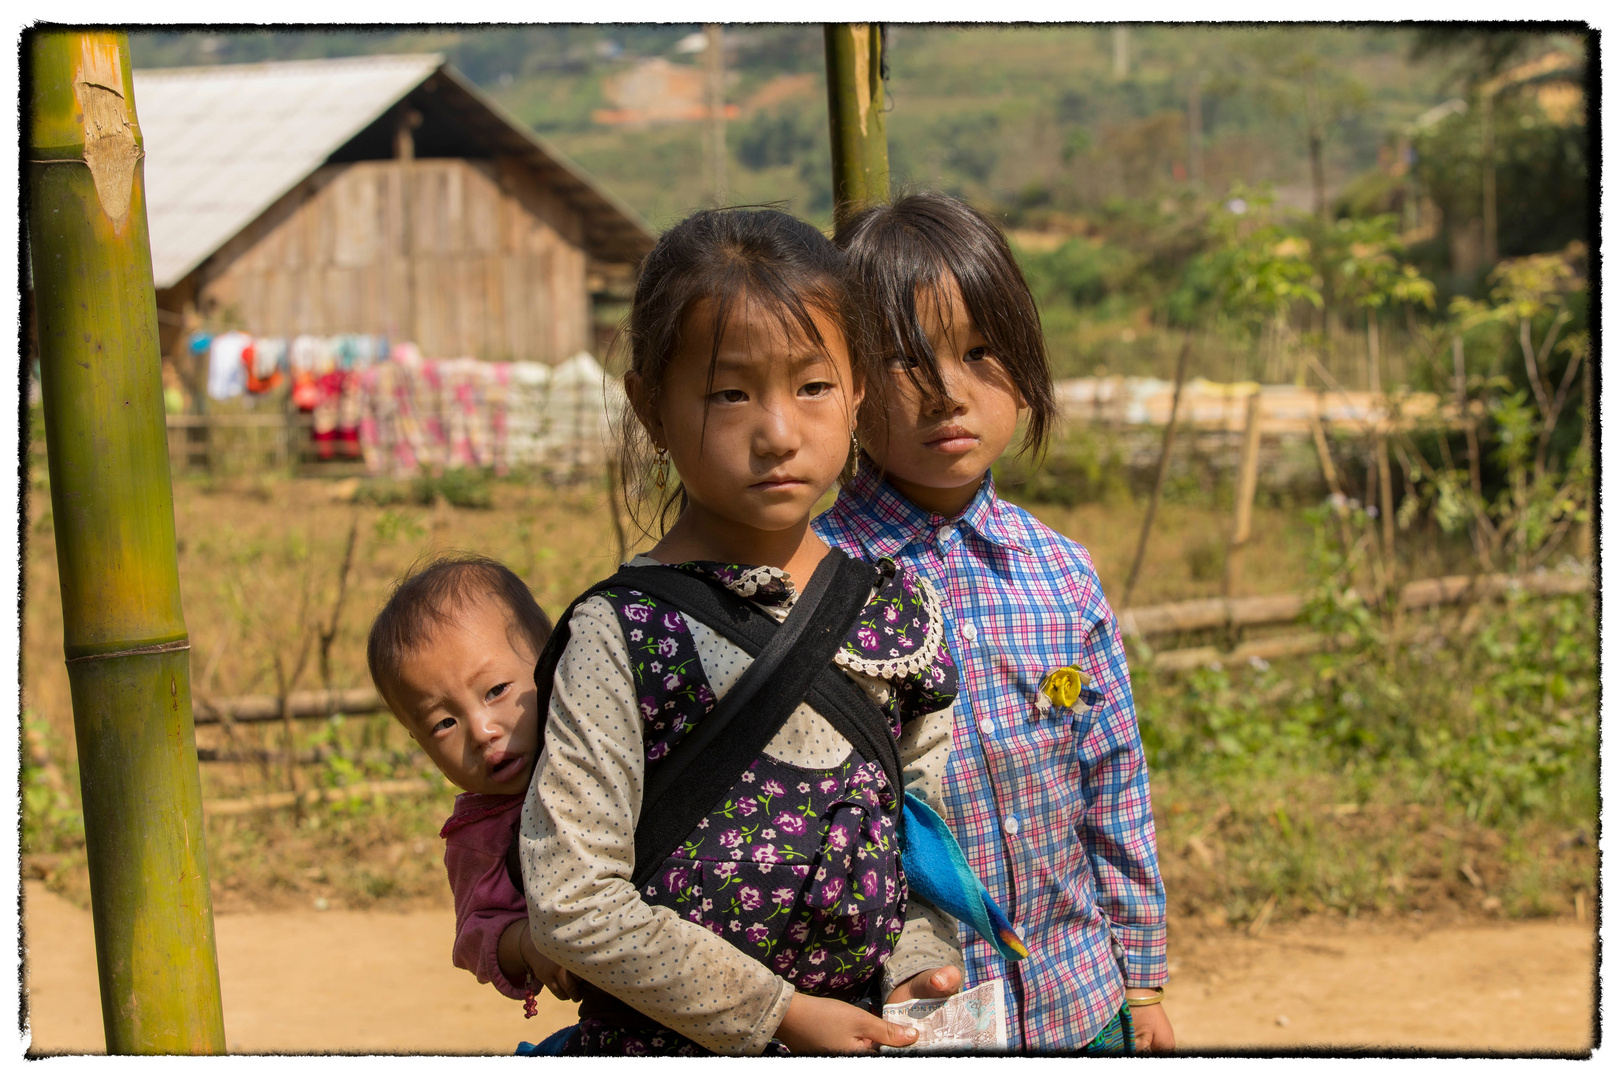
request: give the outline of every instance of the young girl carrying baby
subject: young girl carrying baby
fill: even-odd
[[[854,626],[826,640],[832,666],[879,710],[883,738],[898,739],[897,771],[854,742],[841,712],[807,696],[745,768],[720,780],[722,794],[688,834],[647,850],[654,776],[696,744],[751,665],[750,651],[655,587],[627,587],[621,577],[699,587],[739,618],[792,626],[798,601],[816,605],[848,561],[810,531],[810,510],[852,462],[857,412],[873,377],[851,344],[841,256],[817,230],[774,210],[737,209],[698,213],[666,233],[642,266],[630,313],[625,477],[644,476],[676,519],[653,548],[574,604],[540,662],[540,695],[549,705],[539,759],[522,815],[518,844],[533,944],[582,982],[581,1022],[565,1053],[848,1052],[910,1044],[916,1035],[856,1004],[945,994],[961,987],[955,920],[908,894],[898,841],[902,787],[942,812],[941,778],[949,746],[955,681],[937,596],[925,582],[883,560],[861,571]],[[681,782],[725,754],[729,730]]]
[[[946,817],[978,875],[1005,907],[1032,955],[1012,967],[972,927],[963,927],[968,984],[1004,978],[1012,1048],[1123,1051],[1174,1048],[1174,1037],[1162,1006],[1166,938],[1164,889],[1158,868],[1147,774],[1120,632],[1086,550],[998,496],[988,469],[1010,445],[1026,412],[1025,449],[1039,451],[1058,414],[1036,305],[1001,232],[981,214],[947,195],[920,194],[859,212],[841,224],[837,236],[876,340],[867,350],[887,357],[888,407],[863,409],[859,471],[815,528],[825,540],[864,558],[887,558],[935,583],[945,597],[949,645],[957,660],[962,685],[945,788]]]

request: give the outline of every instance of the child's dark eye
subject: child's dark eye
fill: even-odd
[[[889,358],[887,362],[888,366],[891,370],[906,370],[918,367],[918,363],[914,358],[903,355],[896,355]]]
[[[502,695],[512,684],[508,681],[491,687],[487,693],[485,698],[486,702],[494,700]]]
[[[822,381],[807,383],[800,392],[810,397],[817,397],[824,396],[833,391],[834,387],[833,383]]]
[[[442,719],[433,726],[431,733],[436,734],[442,731],[448,730],[456,724],[455,719],[447,717]]]
[[[987,346],[980,346],[968,351],[965,356],[965,360],[970,363],[985,360],[991,358]]]
[[[728,389],[715,392],[712,397],[726,403],[739,403],[747,400],[747,394],[741,390],[733,389]]]

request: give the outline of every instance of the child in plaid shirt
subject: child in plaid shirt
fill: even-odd
[[[1058,412],[1035,302],[999,229],[953,197],[921,193],[860,212],[842,224],[835,240],[849,255],[856,295],[866,300],[874,354],[887,357],[892,378],[885,408],[863,412],[859,472],[815,527],[825,540],[865,559],[886,557],[932,581],[945,596],[948,639],[962,677],[945,794],[950,824],[979,876],[1002,902],[1033,955],[1011,966],[968,926],[961,929],[970,984],[1004,978],[1012,1046],[1029,1050],[1083,1049],[1120,1052],[1173,1049],[1175,1036],[1160,1001],[1166,973],[1165,893],[1157,862],[1148,780],[1119,630],[1086,550],[996,496],[988,467],[1009,447],[1022,413],[1029,413],[1023,449],[1041,448]],[[1043,693],[1044,676],[1064,666],[1079,669],[1078,695]]]

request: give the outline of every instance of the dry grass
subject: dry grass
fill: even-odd
[[[358,531],[355,565],[330,652],[330,683],[337,687],[365,686],[364,637],[391,584],[420,558],[451,549],[478,550],[504,561],[530,584],[542,606],[555,616],[582,588],[612,571],[616,552],[604,491],[496,483],[492,509],[353,505],[353,482],[265,478],[211,481],[186,478],[174,486],[183,604],[191,636],[193,692],[197,697],[276,692],[276,660],[290,670],[310,627],[331,618],[338,568],[351,526]],[[447,899],[438,833],[453,793],[322,807],[302,817],[286,810],[210,820],[208,834],[214,901],[220,910],[298,906],[399,907]],[[1553,834],[1514,851],[1547,848],[1547,857],[1509,864],[1473,832],[1450,841],[1424,820],[1401,829],[1372,812],[1323,819],[1319,861],[1374,862],[1380,872],[1353,874],[1371,909],[1391,904],[1474,909],[1504,875],[1550,875],[1548,895],[1562,894],[1588,870],[1591,853]],[[241,752],[269,752],[267,762],[201,765],[205,800],[301,786],[340,786],[354,779],[435,775],[391,717],[296,723],[295,749],[325,759],[300,765],[292,778],[280,758],[286,739],[280,724],[199,727],[198,746]],[[1177,914],[1240,921],[1252,915],[1254,867],[1244,867],[1245,838],[1265,823],[1241,814],[1200,831],[1224,800],[1219,792],[1157,790],[1166,877],[1176,897]],[[37,469],[28,514],[23,647],[24,706],[61,769],[69,797],[76,804],[77,774],[68,683],[61,657],[61,617],[48,486]],[[1229,512],[1206,503],[1162,505],[1136,604],[1216,594]],[[1038,518],[1090,548],[1107,592],[1117,595],[1132,556],[1143,508],[1125,499],[1071,508],[1032,506]],[[1308,584],[1311,532],[1298,511],[1261,507],[1242,592],[1282,592]],[[82,851],[71,827],[46,830],[49,840],[37,843],[53,887],[82,902],[88,898]],[[320,670],[312,655],[294,689],[321,686]],[[1458,868],[1465,861],[1485,884],[1474,888]]]
[[[174,487],[182,598],[191,641],[193,695],[201,697],[276,692],[275,659],[291,669],[301,648],[300,630],[330,618],[339,567],[351,524],[359,530],[355,564],[330,656],[332,686],[365,686],[364,637],[391,585],[417,560],[451,549],[476,550],[502,560],[529,583],[542,607],[556,616],[581,589],[612,572],[616,551],[604,491],[497,483],[491,510],[352,505],[346,498],[354,485],[329,480],[256,478],[218,484],[184,477]],[[37,477],[30,502],[23,637],[24,708],[47,720],[58,743],[72,744],[71,705],[61,654],[61,615],[49,490]],[[1221,544],[1229,516],[1223,510],[1171,504],[1162,507],[1135,603],[1150,603],[1218,592]],[[1107,592],[1116,593],[1128,568],[1143,510],[1131,503],[1031,508],[1039,518],[1090,548]],[[1256,512],[1256,535],[1242,592],[1284,591],[1305,583],[1311,531],[1293,512],[1267,507]],[[313,656],[294,689],[322,686]]]
[[[494,510],[352,506],[341,498],[350,488],[325,480],[258,479],[220,486],[183,478],[174,488],[182,599],[191,640],[193,694],[201,697],[276,692],[275,658],[291,669],[299,651],[301,627],[329,619],[336,594],[338,569],[351,524],[359,527],[355,565],[331,652],[331,683],[336,687],[368,686],[364,657],[365,633],[391,586],[416,560],[451,549],[479,550],[507,563],[530,584],[542,606],[555,615],[581,589],[610,572],[616,555],[603,492],[496,485]],[[72,742],[70,698],[61,655],[61,611],[48,489],[37,485],[30,501],[24,621],[24,706],[49,721],[59,741]],[[295,689],[322,685],[313,656]]]
[[[219,481],[181,477],[174,488],[183,605],[191,637],[193,693],[199,697],[276,692],[276,658],[290,671],[312,625],[330,619],[339,566],[351,526],[358,530],[355,565],[330,652],[330,681],[336,687],[365,686],[364,637],[389,588],[416,560],[450,549],[480,550],[507,563],[530,584],[542,606],[555,616],[581,589],[612,571],[616,552],[604,491],[496,483],[492,509],[353,505],[353,482],[258,477]],[[446,890],[437,835],[452,793],[322,809],[300,818],[289,810],[210,820],[208,832],[215,903],[223,910],[294,905],[383,906],[444,901]],[[23,644],[24,701],[76,799],[77,777],[69,688],[61,656],[61,616],[48,481],[37,469],[30,501]],[[299,785],[337,785],[358,777],[432,775],[431,767],[390,717],[296,723],[295,749],[328,759],[297,767]],[[279,758],[285,738],[280,724],[199,727],[198,745],[229,752],[269,752],[268,762],[201,765],[204,799],[286,789],[293,782]],[[1219,534],[1225,515],[1215,510],[1170,505],[1162,510],[1150,572],[1138,590],[1142,602],[1210,593],[1217,583],[1193,578],[1185,552]],[[1039,517],[1092,548],[1105,581],[1116,589],[1128,563],[1142,511],[1124,505],[1035,509]],[[1255,590],[1283,589],[1302,581],[1307,536],[1282,510],[1261,512],[1265,576],[1246,583]],[[53,886],[82,902],[88,898],[82,853],[63,829],[48,870]],[[312,655],[294,689],[321,686],[319,668]]]

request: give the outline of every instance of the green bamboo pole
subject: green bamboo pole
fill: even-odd
[[[826,24],[824,27],[829,108],[835,223],[843,220],[853,210],[865,204],[885,200],[889,193],[889,170],[885,120],[882,37],[878,23]]]
[[[141,164],[142,146],[134,105],[126,35],[113,33],[43,32],[31,36],[28,228],[37,310],[43,403],[64,622],[64,642],[76,731],[106,1050],[110,1053],[220,1053],[224,1039],[189,684],[188,639],[180,602],[153,283]]]

